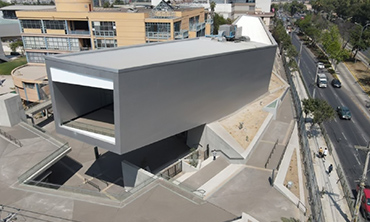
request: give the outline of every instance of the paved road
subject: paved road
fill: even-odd
[[[326,129],[333,144],[337,152],[349,182],[353,190],[355,189],[355,180],[358,180],[362,172],[366,154],[353,148],[354,145],[361,145],[366,146],[367,142],[370,138],[369,134],[370,130],[370,123],[366,109],[364,109],[364,101],[362,101],[357,91],[354,91],[356,87],[354,80],[341,77],[348,74],[342,64],[337,69],[342,72],[340,76],[343,86],[341,89],[335,89],[330,84],[327,88],[321,89],[316,87],[315,83],[316,66],[315,61],[308,49],[304,46],[302,50],[300,66],[305,83],[308,88],[311,96],[315,90],[315,98],[319,98],[328,101],[330,105],[334,108],[340,105],[348,106],[352,114],[352,121],[341,120],[338,118],[325,124]],[[292,40],[298,51],[299,49],[300,43],[294,34]],[[328,74],[329,84],[332,79],[331,75]]]

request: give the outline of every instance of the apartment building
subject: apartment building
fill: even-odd
[[[153,6],[126,8],[101,8],[93,7],[93,0],[55,0],[55,9],[28,11],[17,11],[16,14],[19,20],[24,46],[26,56],[29,63],[44,63],[44,59],[45,55],[49,55],[82,51],[96,49],[109,48],[172,40],[191,38],[202,36],[212,33],[212,21],[207,11],[203,7],[195,8],[175,6],[163,1],[154,7]]]

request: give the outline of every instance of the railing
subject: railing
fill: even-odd
[[[169,167],[168,167],[160,172],[159,175],[160,176],[166,179],[170,179],[174,177],[180,173],[182,172],[182,160],[181,160],[177,162]]]
[[[110,30],[112,31],[93,31],[93,35],[95,36],[102,37],[112,37],[116,36],[116,31]]]
[[[80,51],[86,51],[91,50],[91,47],[82,47],[81,46]]]
[[[18,181],[21,183],[25,183],[28,181],[34,179],[31,177],[34,177],[44,168],[57,158],[60,157],[65,154],[71,150],[71,147],[66,143],[61,147],[48,156],[44,159],[35,165],[20,176],[18,177]]]
[[[17,139],[4,131],[0,129],[0,134],[4,136],[5,138],[9,140],[16,145],[20,147],[22,147],[22,143]]]
[[[63,124],[63,125],[74,128],[91,132],[95,133],[112,137],[115,137],[115,131],[116,130],[107,128],[94,125],[78,122],[74,121],[70,121]]]
[[[302,110],[301,101],[294,84],[290,70],[285,57],[284,52],[281,53],[286,75],[287,77],[296,113],[297,116],[298,128],[300,142],[300,146],[304,162],[303,161],[305,171],[306,181],[306,186],[308,190],[310,198],[309,203],[311,207],[311,213],[312,221],[316,221],[325,222],[325,218],[323,214],[323,211],[321,199],[320,192],[314,170],[312,159],[312,155],[310,150],[309,143],[307,136],[305,119],[302,114]]]
[[[179,31],[175,31],[174,33],[175,39],[183,39],[188,38],[189,35],[188,30],[183,30]]]
[[[90,31],[86,30],[72,30],[74,31],[70,30],[69,32],[70,34],[85,35],[90,35]]]
[[[169,32],[146,32],[146,36],[147,38],[158,39],[169,39],[171,37],[171,33]]]
[[[189,24],[189,30],[192,31],[199,31],[205,28],[205,23],[195,23],[193,24]]]
[[[267,168],[267,164],[268,165],[273,153],[274,153],[275,150],[278,144],[278,138],[274,145],[271,151],[267,160],[265,164],[265,168]]]

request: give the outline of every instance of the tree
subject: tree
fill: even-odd
[[[17,48],[19,47],[23,47],[23,42],[21,40],[17,40],[14,42],[10,43],[10,44],[9,46],[12,51],[12,52],[16,52]],[[23,53],[23,48],[22,51]]]
[[[347,59],[348,54],[345,49],[342,48],[341,39],[338,28],[335,24],[328,28],[330,29],[322,34],[322,44],[324,49],[329,56],[329,58],[335,61],[335,64],[337,64],[345,59]]]
[[[352,52],[354,52],[353,58],[355,58],[359,50],[365,50],[370,47],[370,30],[366,28],[368,27],[364,27],[357,25],[354,29],[350,34],[350,42],[352,46]]]
[[[210,4],[211,14],[213,20],[214,18],[216,4],[213,0]]]
[[[3,7],[11,5],[10,4],[6,2],[0,0],[0,8]]]
[[[213,23],[214,27],[214,33],[218,33],[219,26],[225,24],[230,24],[232,23],[231,19],[225,19],[223,16],[216,13],[215,12],[214,19],[214,25]]]
[[[303,99],[302,101],[303,107],[303,111],[306,115],[311,114],[314,116],[312,123],[312,127],[316,124],[320,124],[326,121],[333,120],[336,115],[336,113],[334,109],[329,105],[327,101],[319,99],[310,98],[308,99]]]

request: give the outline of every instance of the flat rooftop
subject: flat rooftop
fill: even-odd
[[[0,8],[0,10],[4,11],[8,10],[23,11],[32,11],[47,10],[54,9],[57,7],[54,5],[50,5],[52,6],[46,5],[9,5],[11,6],[7,6]]]
[[[77,53],[52,56],[47,57],[47,59],[61,61],[65,61],[69,63],[81,63],[87,66],[91,66],[100,67],[108,69],[119,70],[151,65],[160,63],[164,63],[182,60],[194,59],[209,56],[217,56],[217,54],[240,51],[259,48],[269,46],[268,44],[254,41],[234,43],[236,42],[219,42],[210,38],[200,38],[181,41],[175,41],[160,43],[146,44],[130,47],[123,47],[105,50],[100,50]]]
[[[23,66],[14,70],[12,74],[13,74],[13,76],[27,80],[40,81],[42,81],[47,78],[47,74],[45,66],[41,65],[26,65],[24,66]]]

